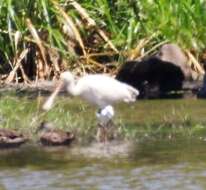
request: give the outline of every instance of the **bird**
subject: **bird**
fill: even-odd
[[[55,98],[59,92],[62,88],[66,88],[68,93],[73,96],[78,96],[92,105],[98,108],[98,111],[96,115],[101,125],[106,126],[109,121],[111,120],[114,115],[113,105],[120,102],[127,102],[125,103],[135,102],[139,93],[139,91],[133,87],[125,83],[121,82],[116,79],[105,74],[87,74],[77,79],[70,71],[66,71],[61,74],[59,83],[53,92],[44,104],[42,108],[47,111],[51,109]]]
[[[8,129],[1,128],[0,131],[0,148],[14,148],[18,147],[23,144],[27,142],[28,141],[28,137],[27,139],[23,134],[19,133],[16,131]]]
[[[40,141],[42,145],[49,146],[57,146],[66,145],[70,145],[71,143],[75,138],[74,134],[70,132],[66,132],[62,130],[54,128],[53,124],[48,122],[42,121],[38,128],[37,127],[36,133],[40,133]]]

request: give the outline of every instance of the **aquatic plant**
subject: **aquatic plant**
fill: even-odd
[[[12,0],[5,0],[0,2],[0,58],[1,62],[0,71],[1,80],[8,82],[14,81],[19,82],[23,81],[28,83],[32,80],[58,78],[60,71],[68,68],[73,69],[76,73],[89,72],[110,72],[114,74],[124,58],[132,59],[145,56],[156,51],[159,46],[164,43],[170,41],[178,44],[185,49],[192,50],[198,56],[205,47],[206,34],[204,25],[206,21],[206,14],[205,16],[206,5],[205,1],[199,0],[194,1],[190,0],[185,1],[171,0],[143,0],[137,1],[133,0],[127,1],[120,0],[116,1],[99,0],[95,1],[91,0],[78,1],[70,0],[35,0],[37,1],[27,0],[18,1]],[[113,64],[118,61],[120,64]]]

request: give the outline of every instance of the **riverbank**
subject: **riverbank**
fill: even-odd
[[[53,81],[42,80],[44,81],[33,82],[29,84],[19,83],[12,83],[4,84],[0,85],[0,94],[3,93],[8,93],[12,92],[16,93],[17,90],[17,94],[21,92],[26,95],[30,94],[43,95],[47,95],[51,93],[54,89],[57,84],[57,80]],[[182,98],[196,98],[197,96],[197,94],[201,88],[203,84],[203,82],[204,81],[200,80],[188,81],[183,82],[182,91],[178,92],[181,93],[183,95]],[[61,92],[65,93],[64,91]]]
[[[205,113],[206,102],[204,100],[190,99],[179,99],[175,100],[139,100],[134,104],[128,105],[122,104],[115,107],[116,116],[115,116],[114,121],[115,125],[114,130],[116,140],[125,141],[136,141],[138,142],[159,139],[177,139],[182,137],[187,138],[205,139],[206,135],[206,131],[205,124],[206,124]],[[27,95],[16,91],[10,91],[9,93],[1,92],[0,108],[0,127],[3,128],[15,129],[24,133],[34,142],[38,141],[38,137],[35,132],[42,121],[48,121],[54,124],[55,128],[73,132],[75,134],[76,138],[75,144],[82,145],[88,145],[96,141],[97,122],[95,115],[96,110],[84,102],[77,98],[73,99],[69,97],[61,96],[58,97],[52,110],[48,112],[42,111],[41,106],[47,97],[40,94],[37,96],[31,93]]]

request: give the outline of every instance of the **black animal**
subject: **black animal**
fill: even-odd
[[[139,98],[163,98],[178,97],[182,95],[178,92],[182,89],[182,85],[185,78],[183,72],[180,67],[169,62],[163,61],[158,58],[154,56],[141,61],[129,61],[124,64],[117,74],[116,78],[121,81],[129,84],[136,88],[141,92]]]

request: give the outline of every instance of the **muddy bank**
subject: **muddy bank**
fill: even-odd
[[[20,147],[16,148],[8,148],[0,149],[0,155],[2,156],[12,154],[17,154],[21,152],[29,151],[34,150],[31,152],[37,152],[54,153],[69,152],[69,156],[75,156],[80,157],[91,158],[95,159],[102,158],[109,159],[109,158],[118,156],[119,157],[127,157],[131,152],[134,146],[134,142],[130,141],[123,141],[114,140],[116,141],[107,142],[106,144],[102,143],[94,142],[88,145],[73,144],[70,146],[43,146],[41,145],[37,142],[31,142]]]
[[[57,83],[56,81],[41,81],[37,82],[33,82],[29,84],[21,83],[12,83],[4,84],[0,85],[0,92],[13,91],[11,90],[30,92],[42,92],[47,93],[52,92],[52,91],[55,87]]]
[[[9,92],[15,91],[18,95],[18,93],[23,95],[25,92],[25,95],[32,94],[34,95],[32,96],[37,96],[39,95],[46,96],[50,94],[54,89],[57,83],[57,81],[40,81],[42,82],[27,84],[20,83],[16,84],[12,83],[8,84],[0,85],[0,93]],[[182,96],[174,96],[171,98],[196,98],[198,93],[200,90],[202,86],[203,82],[202,80],[197,80],[199,81],[184,81],[182,85],[182,89],[178,91],[174,92],[175,93],[180,95]],[[144,99],[151,98],[155,99],[155,96],[150,96],[152,97],[143,97]],[[61,95],[62,94],[66,93],[65,89],[62,89],[61,91]]]

